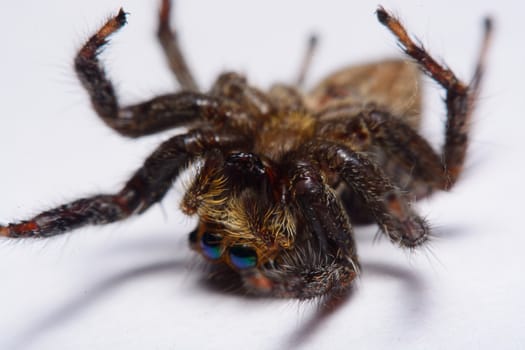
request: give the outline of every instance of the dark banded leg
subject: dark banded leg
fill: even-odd
[[[394,186],[384,172],[362,153],[355,152],[340,144],[328,142],[314,142],[305,146],[305,152],[311,154],[320,163],[321,167],[340,176],[355,194],[359,195],[360,199],[373,216],[381,229],[392,241],[406,247],[414,247],[421,244],[427,240],[429,233],[429,228],[425,221],[412,210],[407,199],[396,186]]]
[[[332,252],[340,258],[348,258],[353,259],[356,257],[355,246],[352,230],[350,223],[336,196],[325,183],[318,169],[311,161],[305,160],[298,160],[291,164],[291,171],[289,175],[292,190],[291,195],[294,202],[298,203],[300,210],[308,225],[311,231],[317,238],[322,253],[328,252]]]
[[[406,123],[405,119],[401,119],[391,115],[387,112],[375,109],[374,106],[356,111],[356,107],[352,105],[341,105],[336,108],[325,111],[319,114],[319,118],[326,121],[320,121],[318,138],[350,145],[354,151],[368,152],[371,150],[375,161],[384,171],[394,184],[418,198],[424,197],[437,189],[445,189],[448,183],[444,165],[441,158],[434,150],[428,142]],[[358,204],[358,198],[352,195],[348,198],[353,204]]]
[[[444,164],[448,182],[446,187],[450,188],[457,180],[463,168],[468,144],[468,135],[470,128],[470,120],[478,94],[483,73],[485,59],[492,32],[492,23],[490,19],[485,19],[483,41],[474,76],[470,85],[465,84],[457,78],[451,70],[438,63],[419,45],[412,40],[399,20],[380,7],[377,11],[378,20],[388,28],[397,38],[405,53],[416,60],[426,74],[440,84],[446,91],[447,118],[445,140],[443,151]]]
[[[113,85],[107,77],[103,68],[98,59],[98,55],[107,42],[110,35],[122,27],[126,22],[126,13],[121,9],[117,15],[106,22],[98,32],[91,37],[78,53],[75,59],[75,69],[80,80],[90,96],[93,107],[102,120],[109,126],[124,136],[137,137],[150,134],[190,123],[199,119],[221,119],[230,117],[234,114],[235,106],[227,102],[222,102],[218,99],[202,94],[194,92],[183,92],[161,96],[139,104],[121,108],[118,101]]]
[[[159,23],[157,35],[166,57],[170,68],[176,77],[182,89],[190,91],[198,91],[199,89],[196,82],[191,73],[184,58],[177,39],[177,33],[170,24],[171,2],[170,0],[162,0],[161,7],[159,14]]]
[[[64,233],[86,225],[102,225],[125,219],[133,214],[139,214],[145,211],[153,204],[161,200],[181,171],[191,162],[205,151],[211,148],[227,149],[245,144],[245,140],[235,136],[221,135],[195,130],[187,134],[175,136],[162,144],[148,157],[143,165],[117,194],[109,195],[97,195],[87,198],[83,198],[44,212],[28,220],[0,227],[0,236],[17,237],[47,237]]]
[[[263,275],[271,281],[271,286],[267,292],[276,297],[290,297],[302,299],[312,298],[328,294],[337,294],[347,290],[359,273],[359,266],[350,224],[337,198],[324,182],[317,168],[305,156],[304,160],[294,160],[290,162],[290,170],[288,176],[291,186],[290,199],[297,204],[309,230],[315,237],[316,243],[304,237],[298,237],[292,252],[283,251],[279,259],[279,267],[261,271]],[[247,282],[247,288],[253,287]]]
[[[364,114],[360,120],[370,136],[372,144],[379,147],[385,155],[382,166],[386,174],[404,190],[408,191],[418,199],[429,195],[436,190],[446,190],[449,183],[445,165],[440,156],[425,139],[403,121],[383,111],[372,110],[368,113]]]

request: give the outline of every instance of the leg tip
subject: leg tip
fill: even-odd
[[[376,10],[377,19],[378,17],[379,22],[385,25],[386,25],[390,17],[390,16],[386,10],[381,6]]]
[[[491,32],[493,29],[494,25],[494,21],[492,17],[488,16],[484,18],[483,23],[484,28],[485,32]]]
[[[401,238],[399,244],[403,247],[411,249],[416,248],[423,245],[429,240],[430,234],[430,229],[427,222],[423,219],[419,217],[414,217],[404,223],[404,231]]]
[[[115,18],[115,19],[117,23],[120,27],[126,24],[127,22],[127,17],[128,13],[123,10],[125,9],[121,8],[120,8],[118,13]]]

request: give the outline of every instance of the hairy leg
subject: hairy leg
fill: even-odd
[[[177,39],[177,33],[170,24],[171,0],[162,0],[159,15],[159,23],[157,35],[166,57],[170,68],[176,77],[182,89],[190,91],[198,91],[199,89],[197,84],[184,58]]]
[[[425,73],[441,85],[446,91],[447,119],[445,137],[445,143],[442,151],[447,180],[446,188],[450,188],[457,180],[463,169],[468,143],[471,116],[478,96],[483,73],[486,55],[492,32],[492,23],[490,19],[486,19],[484,23],[484,36],[474,76],[470,85],[465,84],[457,78],[451,70],[440,64],[419,45],[412,40],[399,20],[380,7],[377,11],[378,20],[390,30],[397,38],[405,53],[417,61]]]
[[[277,297],[290,297],[302,299],[306,299],[329,294],[336,294],[347,290],[359,272],[359,267],[351,225],[338,199],[325,183],[318,169],[308,155],[302,155],[294,154],[282,169],[288,169],[285,176],[291,189],[288,199],[298,206],[300,220],[305,222],[300,224],[305,227],[305,235],[296,237],[296,241],[292,249],[282,252],[274,266],[263,268],[261,272],[263,276],[270,280],[271,287],[263,291]],[[242,276],[248,281],[247,288],[254,288],[249,282],[253,276]],[[260,292],[255,288],[254,293]]]
[[[366,108],[357,108],[351,105],[347,107],[343,105],[326,111],[320,115],[321,119],[318,135],[321,139],[330,140],[348,145],[351,149],[370,153],[392,181],[402,189],[408,191],[417,198],[422,198],[437,189],[444,190],[448,184],[448,179],[442,159],[434,150],[431,145],[403,120],[373,106]]]
[[[126,22],[126,13],[121,9],[117,15],[106,22],[87,42],[78,53],[75,59],[75,67],[78,77],[90,96],[93,107],[103,121],[109,126],[124,136],[137,137],[161,131],[174,127],[186,125],[199,120],[212,119],[220,120],[235,115],[236,107],[233,103],[225,102],[207,95],[194,92],[183,92],[156,97],[149,101],[126,107],[120,107],[112,84],[107,77],[103,68],[98,59],[98,55],[103,47],[107,44],[108,37],[123,26]]]
[[[293,201],[297,203],[309,229],[313,233],[317,239],[321,252],[331,252],[336,254],[340,258],[347,258],[352,259],[356,257],[355,246],[352,229],[349,221],[336,196],[326,184],[314,162],[304,158],[297,160],[293,160],[290,165],[290,170],[288,176],[290,183],[291,193],[290,195]]]
[[[328,295],[333,296],[343,295],[350,288],[352,283],[359,273],[356,261],[354,265],[334,259],[330,261],[327,259],[321,259],[312,262],[312,255],[305,254],[319,254],[319,252],[313,251],[305,252],[304,261],[299,260],[289,252],[282,253],[284,259],[290,263],[282,266],[278,269],[274,268],[267,268],[261,270],[262,275],[271,281],[271,289],[261,289],[256,287],[250,280],[251,276],[243,276],[245,283],[245,288],[257,295],[270,295],[274,297],[285,298],[310,299]]]
[[[429,195],[436,190],[446,190],[450,184],[446,168],[441,157],[423,137],[401,120],[385,112],[373,110],[362,116],[362,121],[370,135],[372,144],[378,147],[383,154],[381,161],[382,168],[396,184],[419,199]]]
[[[97,195],[87,198],[82,198],[41,213],[31,219],[0,227],[0,236],[6,236],[15,238],[26,237],[47,237],[64,233],[86,225],[100,225],[122,220],[134,214],[139,214],[145,211],[153,204],[161,200],[181,171],[191,162],[201,155],[209,148],[227,149],[245,144],[246,140],[240,137],[195,130],[183,135],[178,135],[161,144],[146,160],[143,165],[132,177],[118,193],[109,195]]]
[[[345,183],[362,200],[363,204],[372,215],[383,232],[394,242],[406,247],[415,247],[428,240],[429,228],[425,221],[413,211],[407,198],[390,180],[380,168],[363,153],[353,151],[347,147],[337,143],[321,141],[305,144],[304,151],[312,155],[326,173],[326,178],[335,175],[340,176]]]

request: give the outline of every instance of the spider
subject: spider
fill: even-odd
[[[330,75],[309,92],[303,93],[300,88],[315,44],[314,37],[310,42],[303,68],[295,85],[276,84],[265,92],[250,85],[243,76],[232,72],[222,73],[207,93],[200,92],[183,56],[169,18],[171,2],[163,0],[159,12],[158,38],[173,72],[181,87],[181,92],[159,96],[148,101],[128,106],[120,106],[112,84],[108,79],[98,56],[110,36],[126,24],[126,14],[122,9],[96,32],[77,53],[73,64],[77,75],[89,95],[94,109],[103,122],[121,135],[134,138],[186,125],[188,132],[171,137],[161,144],[118,192],[82,198],[41,213],[30,219],[0,226],[0,236],[16,238],[54,236],[88,225],[107,224],[142,213],[161,200],[184,169],[196,163],[197,171],[181,202],[181,212],[199,217],[198,227],[189,234],[190,246],[208,260],[225,266],[239,275],[248,293],[265,296],[305,299],[347,291],[360,271],[351,223],[377,223],[381,232],[397,245],[410,249],[423,245],[430,235],[429,224],[414,211],[412,202],[440,190],[449,190],[461,175],[467,150],[470,120],[479,92],[492,25],[490,19],[485,20],[481,49],[473,78],[467,85],[448,68],[440,64],[419,44],[410,37],[398,19],[381,7],[376,10],[377,19],[393,33],[402,49],[412,60],[393,59],[349,67]],[[422,71],[445,89],[447,116],[444,146],[439,154],[418,133],[421,109],[419,82]]]

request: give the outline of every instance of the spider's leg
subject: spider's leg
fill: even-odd
[[[391,240],[405,247],[415,247],[425,242],[428,238],[429,228],[426,222],[413,211],[406,197],[390,180],[382,170],[363,153],[353,151],[344,145],[326,141],[319,141],[308,144],[305,148],[320,164],[322,168],[339,175],[354,193],[358,194],[363,203],[373,216],[381,229]]]
[[[180,93],[165,95],[157,97],[145,102],[120,108],[117,113],[110,116],[104,116],[99,113],[106,124],[122,135],[130,137],[138,137],[155,133],[161,131],[180,126],[186,126],[198,121],[209,121],[212,123],[223,123],[233,119],[245,117],[243,113],[238,112],[238,108],[234,103],[198,93],[188,92],[180,92]]]
[[[356,261],[345,261],[316,256],[321,254],[317,251],[305,249],[298,258],[295,252],[286,252],[282,253],[286,265],[279,266],[279,268],[265,268],[260,271],[264,278],[269,280],[271,287],[262,289],[250,282],[259,276],[244,276],[246,288],[256,294],[270,295],[274,297],[286,298],[309,299],[328,295],[337,297],[342,295],[350,289],[353,282],[358,275],[359,271],[358,265]]]
[[[106,124],[121,134],[130,137],[137,137],[150,134],[171,128],[188,124],[199,119],[214,119],[219,121],[223,118],[228,118],[235,114],[235,105],[206,95],[194,92],[183,92],[161,96],[145,102],[130,106],[121,108],[112,84],[107,77],[103,68],[98,59],[98,54],[107,42],[107,38],[126,23],[126,15],[122,8],[116,16],[108,20],[104,26],[88,40],[78,53],[75,59],[75,69],[81,82],[89,94],[94,109]]]
[[[195,130],[183,135],[177,135],[166,141],[157,148],[118,193],[109,195],[96,195],[91,197],[79,199],[44,212],[28,220],[10,224],[6,226],[0,226],[0,236],[6,236],[15,238],[24,237],[47,237],[64,233],[86,225],[101,225],[124,219],[134,214],[139,214],[145,211],[153,204],[161,200],[181,171],[193,161],[207,150],[211,148],[228,149],[246,144],[246,140],[241,137],[215,133],[201,130]]]
[[[467,85],[458,79],[452,71],[439,63],[425,51],[423,47],[412,40],[399,20],[380,7],[377,11],[378,20],[388,28],[397,38],[401,46],[407,54],[418,62],[425,73],[441,85],[446,91],[447,121],[446,125],[445,142],[443,149],[443,157],[448,181],[447,188],[451,187],[457,180],[463,168],[468,144],[468,135],[470,127],[470,121],[479,91],[484,68],[485,59],[492,32],[492,23],[490,19],[485,19],[483,41],[474,76],[470,85]]]
[[[403,120],[373,106],[364,109],[360,108],[357,111],[354,105],[342,105],[335,108],[330,109],[318,114],[321,120],[318,136],[323,139],[348,144],[350,148],[366,152],[372,150],[376,161],[395,184],[419,198],[425,197],[437,189],[447,189],[448,179],[442,159],[434,150],[429,143]],[[347,197],[357,204],[355,196]]]
[[[314,162],[310,161],[308,156],[299,157],[292,160],[284,167],[288,169],[287,177],[290,182],[290,200],[298,206],[299,216],[313,236],[313,240],[302,237],[289,252],[282,252],[280,259],[279,268],[264,270],[263,275],[270,279],[272,287],[269,293],[281,297],[293,297],[304,299],[340,292],[348,289],[351,283],[359,273],[359,269],[351,225],[345,213],[333,191],[327,186]]]
[[[446,168],[441,157],[423,137],[401,120],[383,111],[372,110],[362,116],[362,120],[371,136],[372,143],[380,148],[385,154],[382,167],[392,180],[402,188],[408,191],[418,199],[428,196],[435,190],[446,190],[450,184]]]
[[[233,72],[227,72],[221,74],[214,83],[210,91],[211,95],[232,101],[241,106],[243,110],[249,111],[250,115],[265,115],[273,112],[275,108],[268,96],[258,89],[249,85],[246,79],[243,75]]]
[[[352,230],[350,223],[336,196],[328,186],[323,179],[320,172],[313,161],[302,160],[294,160],[291,165],[288,177],[290,178],[291,197],[299,206],[302,216],[308,221],[307,224],[316,237],[321,251],[327,251],[334,247],[341,257],[353,258],[356,256],[355,247]]]
[[[304,56],[294,85],[298,88],[302,88],[307,74],[310,69],[312,60],[317,49],[318,45],[318,38],[316,35],[312,34],[309,38]]]
[[[199,89],[197,84],[184,58],[177,39],[177,34],[174,28],[170,24],[170,20],[171,0],[162,0],[159,15],[159,22],[157,35],[166,57],[170,68],[175,75],[182,89],[190,91],[198,91]]]

